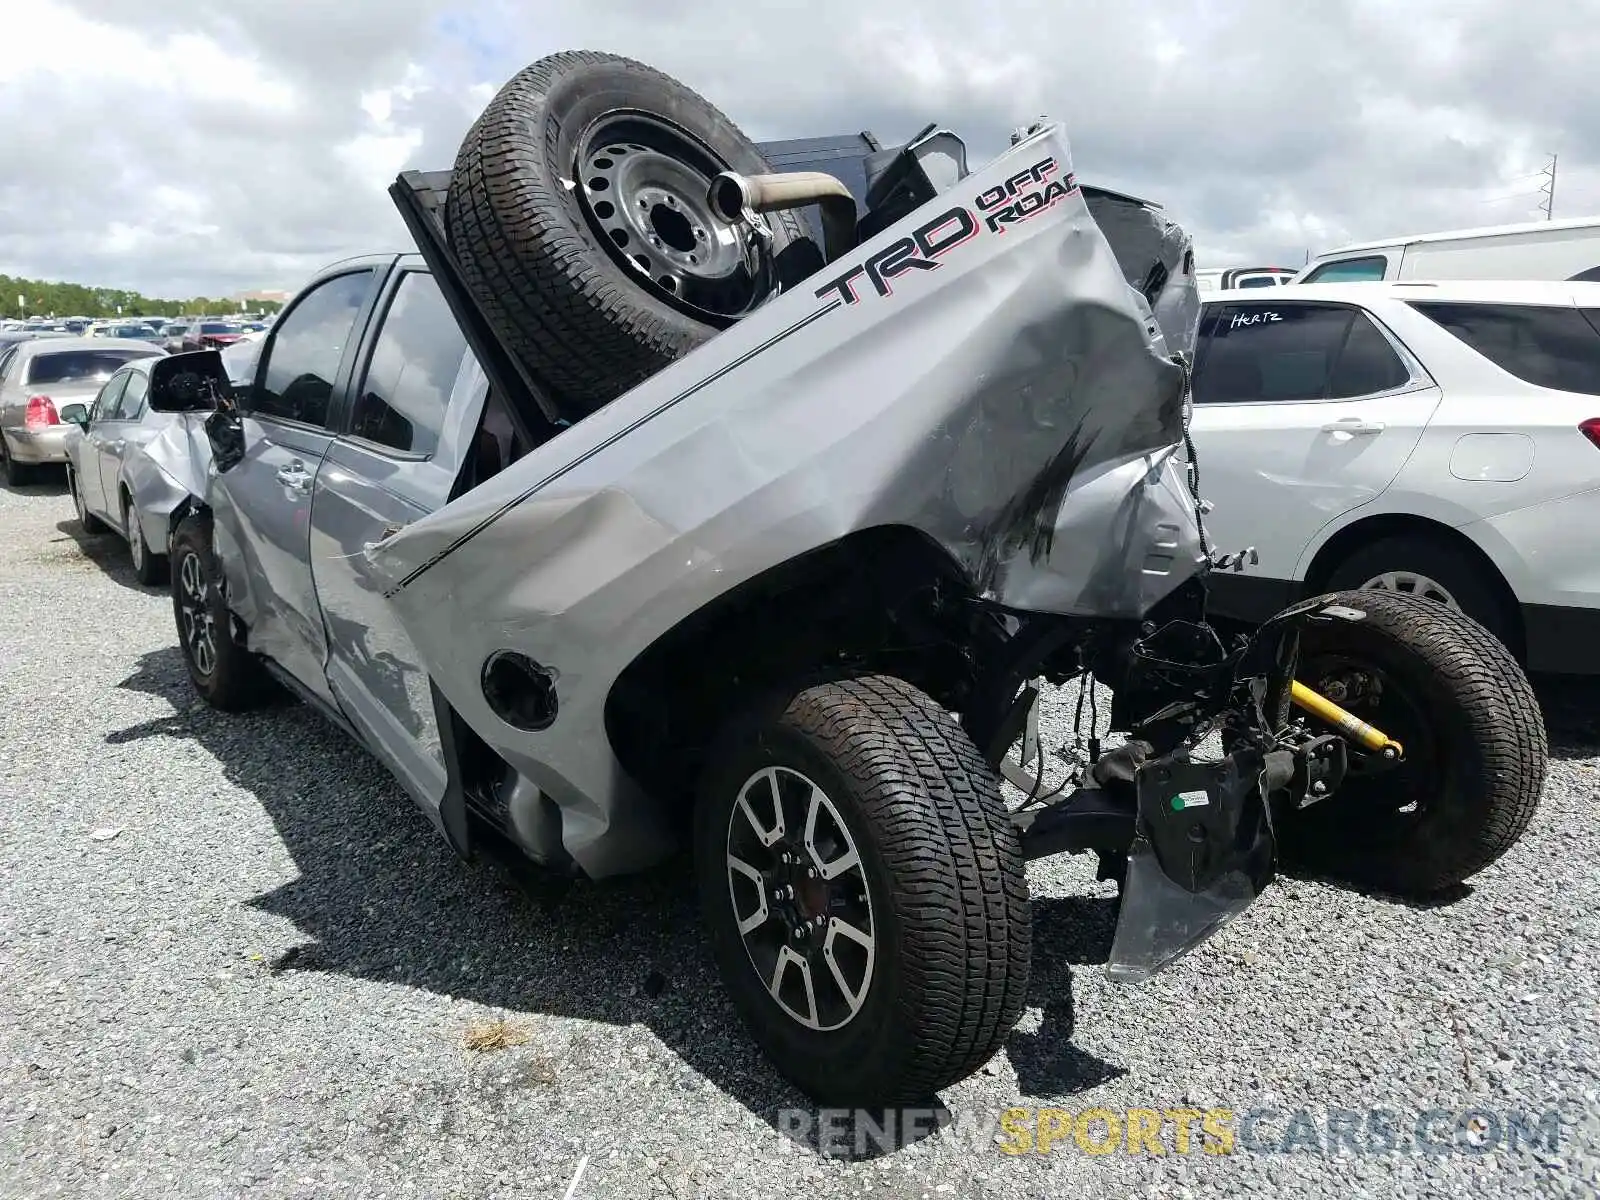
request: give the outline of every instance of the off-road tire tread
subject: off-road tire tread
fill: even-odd
[[[560,130],[557,122],[543,119],[544,97],[564,76],[600,65],[618,67],[652,87],[666,87],[694,96],[680,81],[635,60],[592,51],[567,51],[543,58],[515,75],[492,100],[461,142],[446,205],[446,232],[467,288],[533,374],[583,415],[595,411],[708,339],[717,330],[685,321],[673,326],[631,300],[624,270],[585,228],[575,234],[569,222],[562,181],[547,174],[544,164],[555,157]],[[793,212],[769,217],[793,238],[802,237],[802,227]],[[736,132],[731,120],[697,95],[706,113]]]
[[[889,1101],[914,1101],[971,1074],[995,1054],[1023,1011],[1031,959],[1030,905],[1020,842],[1003,803],[998,779],[956,720],[917,688],[891,676],[868,676],[810,687],[793,698],[782,719],[823,748],[856,787],[859,804],[890,870],[892,902],[904,923],[904,984],[896,998],[899,1024],[910,1034],[910,1058],[896,1069]]]
[[[1401,894],[1427,895],[1454,886],[1489,866],[1516,843],[1536,813],[1548,767],[1548,740],[1541,709],[1528,677],[1502,642],[1479,623],[1432,600],[1400,593],[1352,591],[1323,596],[1326,602],[1346,605],[1367,613],[1365,624],[1382,631],[1422,661],[1461,708],[1472,730],[1477,762],[1466,764],[1465,778],[1480,781],[1477,796],[1449,798],[1449,820],[1430,824],[1431,843],[1424,857],[1399,853],[1363,862],[1345,862],[1343,872]],[[1301,846],[1310,862],[1320,865],[1339,853],[1335,796],[1307,812],[1329,805],[1317,836]]]

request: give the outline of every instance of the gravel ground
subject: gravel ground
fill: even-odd
[[[7,1196],[296,1196],[559,1197],[598,1197],[1386,1196],[1593,1196],[1600,1188],[1600,855],[1593,807],[1600,781],[1595,685],[1545,688],[1556,754],[1543,808],[1523,842],[1449,905],[1417,909],[1307,881],[1285,880],[1213,942],[1142,988],[1111,985],[1101,971],[1113,927],[1110,891],[1081,860],[1034,866],[1038,948],[1032,1008],[991,1069],[945,1093],[942,1111],[910,1114],[915,1135],[853,1161],[820,1156],[795,1111],[805,1103],[771,1073],[735,1021],[710,968],[682,867],[543,901],[499,865],[461,865],[378,766],[299,706],[231,719],[200,706],[186,686],[165,594],[135,585],[116,538],[81,539],[60,485],[0,492],[0,1192]],[[1188,1153],[1087,1155],[1068,1138],[1048,1154],[1002,1154],[994,1121],[1007,1107],[1233,1109],[1233,1154]],[[1483,1111],[1490,1143],[1427,1154],[1406,1139],[1391,1155],[1314,1145],[1343,1110],[1375,1109],[1410,1131],[1422,1113]],[[1509,1150],[1491,1135],[1510,1114],[1561,1114],[1556,1143]],[[1299,1150],[1273,1154],[1299,1108]],[[1246,1112],[1278,1110],[1246,1140]],[[1059,730],[1071,719],[1059,698],[1045,716]],[[505,1047],[469,1050],[468,1036]]]

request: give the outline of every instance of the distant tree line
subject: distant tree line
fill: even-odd
[[[133,291],[24,279],[0,275],[0,317],[18,318],[32,316],[62,317],[169,316],[223,314],[241,310],[241,302],[233,299],[200,297],[180,300],[150,298]],[[269,313],[278,311],[282,305],[277,301],[254,300],[242,303],[251,311]]]

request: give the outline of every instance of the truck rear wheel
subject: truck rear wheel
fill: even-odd
[[[1284,812],[1279,821],[1280,844],[1285,860],[1401,895],[1427,895],[1457,884],[1493,863],[1517,841],[1535,812],[1547,771],[1548,745],[1539,704],[1526,675],[1500,640],[1469,617],[1434,600],[1410,594],[1362,590],[1324,597],[1366,615],[1360,620],[1311,624],[1303,632],[1297,678],[1403,744],[1406,759],[1394,765],[1350,742],[1351,771],[1334,794],[1308,808]]]
[[[581,417],[609,402],[764,302],[777,288],[780,259],[789,246],[811,246],[795,213],[770,214],[771,241],[715,224],[706,199],[712,178],[725,169],[758,174],[771,170],[754,144],[715,107],[676,80],[636,61],[608,54],[576,51],[553,54],[527,67],[505,84],[464,138],[456,160],[446,208],[447,232],[467,285],[514,349],[563,405]]]
[[[191,513],[178,524],[171,541],[170,584],[181,653],[196,692],[209,704],[222,711],[240,711],[259,707],[280,695],[272,678],[235,635],[234,621],[222,594],[223,577],[213,549],[209,516]]]
[[[896,678],[873,676],[807,688],[780,709],[742,719],[723,735],[705,774],[696,813],[695,860],[703,910],[723,979],[752,1034],[781,1073],[819,1102],[859,1105],[917,1101],[967,1076],[994,1055],[1023,1010],[1031,953],[1030,909],[1021,850],[1001,799],[998,779],[954,719],[920,691]]]

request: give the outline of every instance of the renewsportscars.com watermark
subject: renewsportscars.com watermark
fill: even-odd
[[[908,1108],[875,1111],[837,1108],[780,1110],[775,1125],[781,1153],[810,1148],[826,1156],[848,1157],[890,1152],[936,1133],[944,1140],[955,1137],[968,1152],[1024,1156],[1059,1154],[1145,1156],[1306,1154],[1317,1155],[1441,1155],[1532,1152],[1557,1153],[1564,1131],[1559,1112],[1486,1108],[1364,1109],[1259,1106],[1250,1108],[1165,1106],[1122,1108],[1009,1108],[994,1116],[953,1115],[946,1109]]]

